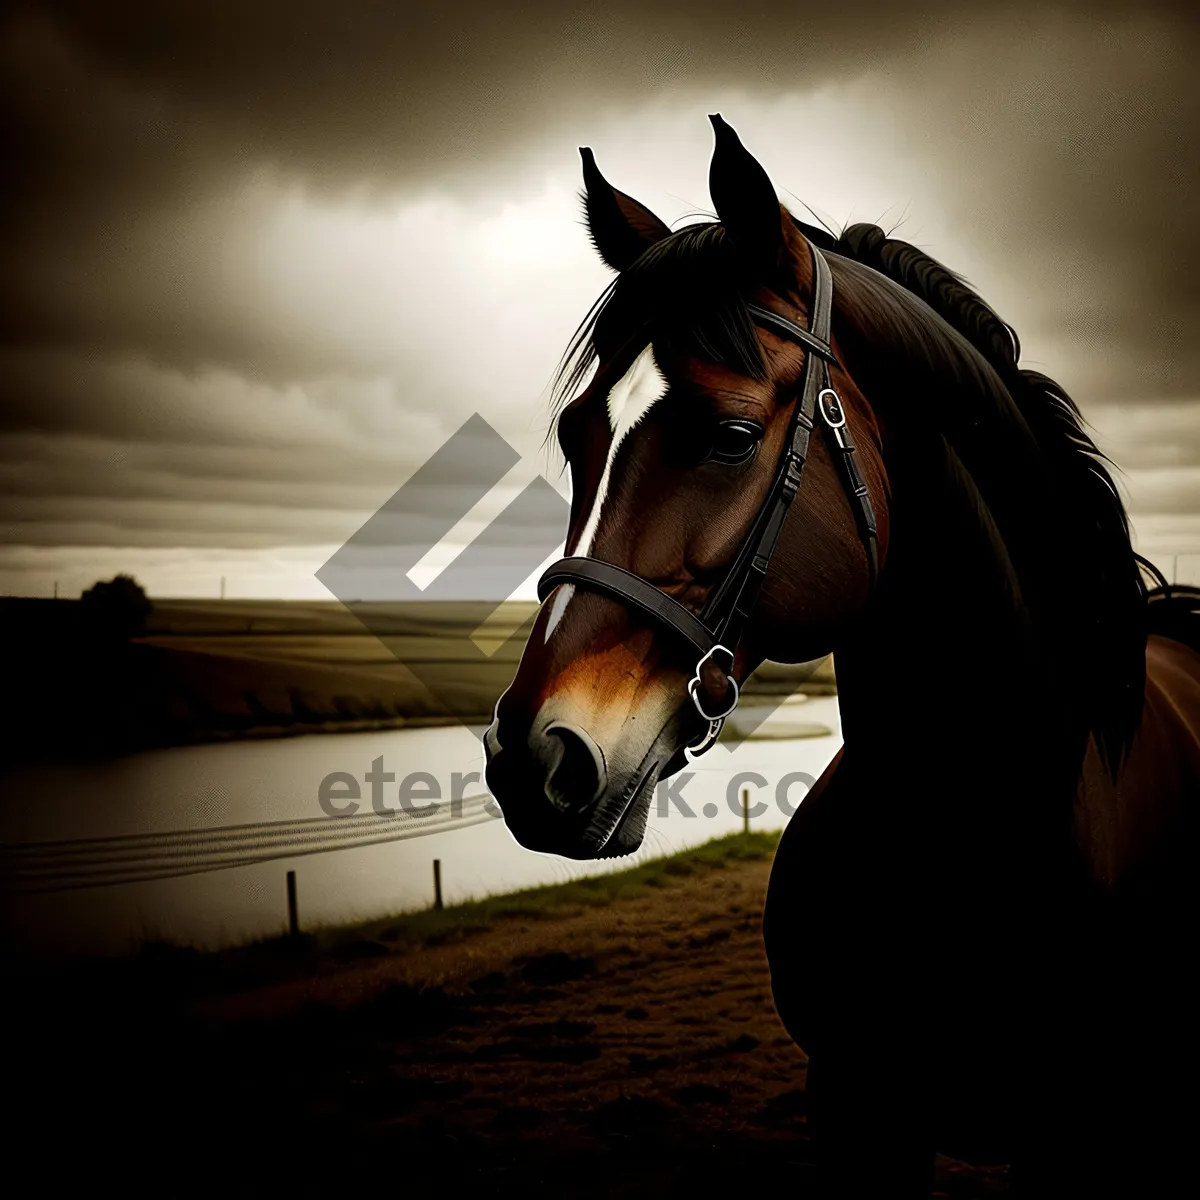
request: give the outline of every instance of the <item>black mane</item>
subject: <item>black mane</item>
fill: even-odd
[[[1086,728],[1093,734],[1110,771],[1114,773],[1140,722],[1144,694],[1147,593],[1139,558],[1132,549],[1126,510],[1101,453],[1085,429],[1079,409],[1061,386],[1044,374],[1019,368],[1020,345],[1016,333],[956,274],[913,245],[887,237],[878,227],[861,224],[848,227],[835,242],[822,231],[801,226],[803,233],[834,252],[876,270],[922,300],[977,351],[997,375],[1038,445],[1052,490],[1043,516],[1049,553],[1057,557],[1058,588],[1050,587],[1051,601],[1058,609],[1060,632],[1068,640],[1068,661]]]

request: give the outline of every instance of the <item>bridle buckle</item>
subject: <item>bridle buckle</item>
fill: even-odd
[[[835,430],[843,428],[846,423],[845,411],[840,398],[832,387],[825,387],[818,394],[817,400],[823,420],[830,429]]]
[[[822,419],[834,437],[840,449],[844,451],[848,448],[845,410],[840,398],[832,387],[826,387],[818,393],[817,402]]]

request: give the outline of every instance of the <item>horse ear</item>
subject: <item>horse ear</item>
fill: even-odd
[[[709,117],[714,129],[715,142],[709,177],[710,194],[718,215],[734,244],[749,266],[765,272],[775,271],[781,263],[786,245],[783,227],[783,210],[768,176],[757,160],[747,151],[735,131],[718,113]]]
[[[580,147],[585,187],[585,207],[588,226],[593,243],[604,261],[617,272],[625,270],[651,245],[668,235],[671,231],[657,216],[634,199],[612,187],[598,170],[591,148]]]

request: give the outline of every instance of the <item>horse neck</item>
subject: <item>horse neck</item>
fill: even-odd
[[[931,809],[1000,799],[1014,811],[1025,803],[1044,815],[1052,795],[1060,800],[1083,753],[1055,677],[1058,666],[1038,614],[1022,601],[1022,588],[987,513],[963,487],[945,447],[940,444],[899,465],[888,464],[892,492],[890,545],[881,584],[861,625],[835,653],[846,755],[866,765],[892,790],[901,782],[916,788]],[[1054,806],[1061,817],[1068,810],[1061,802]]]

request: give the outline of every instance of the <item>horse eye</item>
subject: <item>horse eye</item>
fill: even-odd
[[[730,465],[739,465],[749,460],[754,454],[763,435],[763,429],[755,423],[744,420],[721,421],[716,429],[712,446],[706,460]]]

